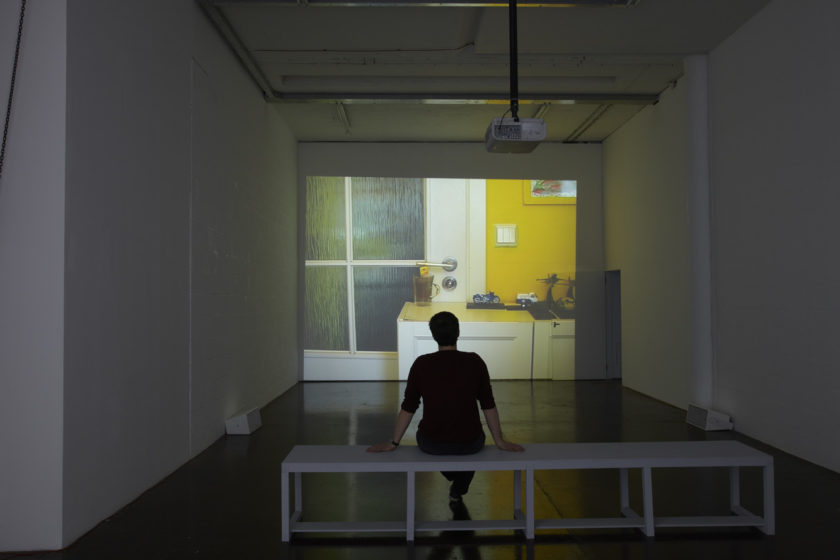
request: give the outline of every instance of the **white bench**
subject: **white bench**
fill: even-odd
[[[536,529],[635,528],[652,538],[656,527],[754,526],[770,536],[775,533],[773,457],[737,441],[719,441],[569,443],[527,444],[523,453],[505,452],[490,445],[475,455],[445,456],[423,454],[417,447],[404,446],[393,452],[367,453],[364,446],[326,445],[296,445],[282,462],[282,541],[287,543],[294,532],[405,532],[407,541],[413,541],[416,532],[451,530],[522,530],[527,539],[533,539]],[[333,522],[303,521],[302,473],[345,473],[349,472],[405,472],[407,477],[405,521]],[[494,520],[477,520],[419,521],[415,519],[415,473],[442,470],[513,471],[512,519]],[[534,470],[618,469],[620,478],[620,517],[534,519]],[[681,468],[714,467],[729,468],[730,500],[731,515],[664,517],[654,517],[652,468]],[[740,505],[740,467],[761,467],[763,474],[763,516],[755,515]],[[629,505],[628,469],[641,469],[643,514],[639,515]],[[290,475],[294,475],[294,511],[291,511]],[[523,471],[525,475],[525,508],[521,498]]]

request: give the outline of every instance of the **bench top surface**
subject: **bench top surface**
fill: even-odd
[[[393,452],[369,453],[364,445],[299,445],[294,447],[283,461],[283,468],[290,472],[375,472],[453,470],[511,470],[551,468],[638,468],[643,467],[764,466],[773,464],[772,456],[734,440],[716,441],[632,442],[583,442],[523,444],[525,452],[505,452],[490,444],[478,453],[470,455],[431,455],[423,453],[415,446],[402,446]]]

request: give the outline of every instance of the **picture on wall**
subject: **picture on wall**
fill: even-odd
[[[553,180],[537,179],[523,183],[523,204],[576,204],[577,190],[577,180]]]

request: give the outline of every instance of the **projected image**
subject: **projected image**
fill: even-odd
[[[306,182],[304,322],[304,350],[309,354],[385,354],[398,352],[397,318],[408,309],[418,309],[421,314],[446,309],[463,314],[469,309],[491,309],[502,313],[497,322],[523,322],[575,319],[576,248],[576,206],[577,184],[576,180],[344,177],[308,177]],[[537,199],[564,203],[533,203]],[[451,259],[456,267],[442,266]],[[418,284],[429,288],[420,293]]]
[[[512,224],[516,226],[518,239],[515,247],[492,244],[486,245],[486,284],[498,294],[503,302],[523,303],[536,319],[569,318],[574,316],[576,256],[576,197],[545,196],[542,200],[565,200],[567,204],[557,205],[533,204],[532,199],[523,197],[522,193],[531,194],[537,182],[550,191],[557,183],[563,183],[566,192],[570,192],[567,183],[574,183],[576,192],[576,181],[520,180],[486,180],[486,214],[489,227],[499,224]]]

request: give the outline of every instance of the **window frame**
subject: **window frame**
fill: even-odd
[[[367,357],[381,356],[386,357],[396,357],[397,351],[382,350],[378,351],[358,350],[357,344],[354,271],[356,267],[417,267],[419,260],[415,259],[408,260],[404,259],[355,260],[353,252],[353,225],[352,182],[353,176],[344,176],[344,183],[345,219],[344,223],[345,233],[345,258],[330,260],[304,260],[304,267],[344,267],[347,285],[346,296],[347,314],[348,350],[303,349],[305,356],[348,356],[363,355]],[[422,180],[423,212],[423,254],[419,261],[427,261],[429,242],[429,219],[428,178],[412,178]],[[306,313],[304,309],[303,316],[304,323],[306,320]],[[304,208],[304,215],[308,209]]]

